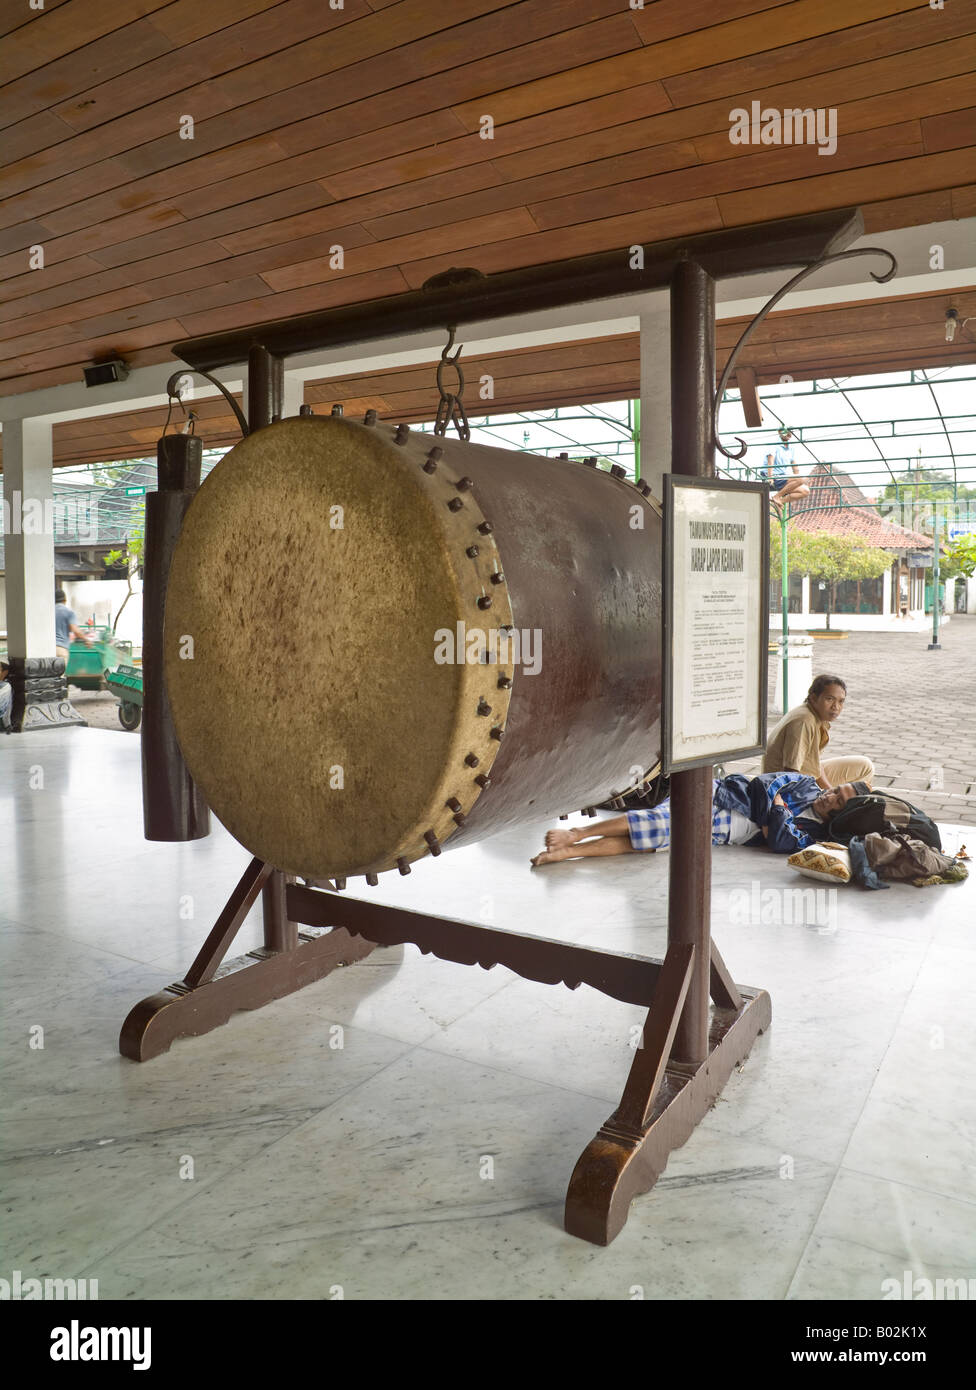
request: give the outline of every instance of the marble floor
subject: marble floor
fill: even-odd
[[[885,893],[821,889],[759,850],[720,849],[714,853],[713,933],[736,980],[771,992],[774,1021],[653,1191],[635,1201],[626,1228],[606,1250],[569,1237],[561,1227],[564,1194],[576,1158],[618,1102],[642,1012],[581,987],[575,992],[424,957],[413,947],[382,949],[351,967],[140,1066],[118,1055],[118,1030],[132,1004],[183,974],[249,857],[220,827],[195,845],[148,844],[142,837],[138,739],[89,728],[0,739],[2,1011],[0,1015],[0,1275],[97,1278],[101,1299],[350,1298],[401,1299],[881,1299],[884,1279],[976,1277],[976,1017],[970,1004],[976,955],[976,874],[964,884],[923,890],[897,884]],[[388,902],[645,956],[661,954],[665,940],[667,855],[528,868],[542,825],[416,865],[410,877],[352,889]],[[232,955],[261,943],[260,919],[252,913]],[[944,827],[952,849],[973,830]]]

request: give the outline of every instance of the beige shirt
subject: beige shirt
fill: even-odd
[[[821,751],[829,741],[828,727],[805,702],[788,712],[773,729],[769,737],[762,765],[762,772],[796,771],[818,779],[822,775]]]

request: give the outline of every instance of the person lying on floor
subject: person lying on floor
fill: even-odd
[[[775,853],[789,854],[827,836],[830,819],[853,797],[870,791],[865,782],[847,783],[824,792],[815,779],[793,771],[752,777],[734,774],[713,782],[712,845],[739,844],[766,848]],[[604,856],[669,848],[670,838],[670,799],[666,799],[654,808],[637,810],[587,826],[546,832],[546,850],[530,860],[533,867],[584,856]]]

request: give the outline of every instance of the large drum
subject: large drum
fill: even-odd
[[[176,731],[188,767],[216,815],[245,848],[280,869],[309,879],[378,873],[515,826],[595,804],[626,787],[659,758],[661,693],[661,526],[658,508],[630,483],[593,467],[334,417],[297,417],[258,430],[233,448],[207,478],[190,506],[169,576],[164,633],[164,668]]]

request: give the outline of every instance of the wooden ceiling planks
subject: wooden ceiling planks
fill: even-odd
[[[533,51],[537,46],[531,46]],[[588,64],[588,68],[593,66],[591,65],[593,64]],[[645,57],[640,54],[637,55],[643,57]],[[171,129],[171,126],[168,126],[168,129]],[[239,139],[239,130],[238,132],[238,141]],[[183,153],[189,153],[187,152],[180,152]],[[389,64],[387,64],[387,67],[389,67]],[[126,122],[122,122],[123,125]],[[645,69],[646,67],[646,62],[645,64]],[[168,121],[168,116],[167,119]]]
[[[17,27],[5,40],[0,51],[0,84],[5,84],[87,47],[120,28],[120,16],[112,5],[92,5],[83,0],[71,0],[59,7],[53,22],[39,23],[40,18],[51,19],[56,7],[32,11],[24,6],[32,22]],[[166,6],[170,0],[126,0],[126,21],[147,15]]]
[[[869,60],[849,64],[846,39],[843,48],[818,40],[814,74],[802,79],[779,80],[779,65],[770,68],[769,80],[757,84],[750,73],[739,74],[746,85],[723,92],[720,98],[692,102],[642,120],[632,119],[609,132],[586,133],[493,161],[508,178],[525,178],[540,172],[586,162],[612,152],[609,140],[617,151],[636,150],[678,139],[702,139],[717,132],[725,143],[725,159],[753,150],[751,146],[733,146],[728,140],[730,106],[750,107],[753,99],[771,107],[822,105],[843,108],[842,131],[847,131],[853,105],[852,129],[858,129],[863,116],[854,103],[861,98],[902,90],[943,75],[949,77],[972,72],[974,61],[976,15],[954,15],[951,23],[927,47],[915,48],[919,25],[914,15],[897,16],[883,36],[876,33]]]
[[[120,352],[135,364],[168,360],[171,341],[403,289],[454,263],[472,263],[489,272],[717,227],[860,203],[870,231],[974,213],[972,68],[976,65],[976,0],[957,0],[940,12],[913,0],[697,0],[621,11],[619,0],[458,0],[447,27],[438,0],[348,0],[339,12],[316,0],[137,0],[119,17],[76,0],[63,0],[13,28],[0,53],[0,120],[7,123],[0,217],[0,395],[75,379],[98,352]],[[809,146],[741,147],[728,142],[729,108],[756,100],[765,105],[836,105],[840,144],[830,159]],[[27,269],[28,247],[45,246],[45,269]],[[194,115],[195,139],[179,140],[181,114]],[[479,138],[485,114],[495,121],[494,140]],[[344,246],[344,268],[331,265],[332,244]]]
[[[971,184],[976,180],[976,149],[970,147],[944,154],[886,161],[871,167],[868,174],[862,169],[785,182],[773,188],[726,193],[717,199],[724,225],[732,226],[796,215],[819,209],[823,198],[827,198],[832,206],[846,206],[845,198],[864,196],[866,176],[870,178],[870,193],[891,200],[918,193]]]

